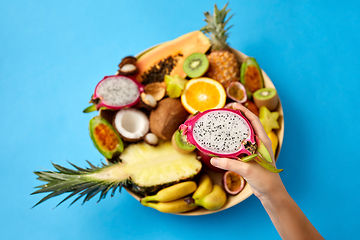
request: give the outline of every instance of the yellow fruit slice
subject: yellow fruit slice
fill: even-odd
[[[272,149],[275,156],[275,154],[277,149],[278,143],[278,138],[276,134],[272,131],[271,131],[268,133],[267,134],[270,139],[272,144]]]
[[[142,76],[152,68],[159,68],[158,63],[168,57],[172,56],[176,56],[177,54],[181,54],[181,56],[170,73],[171,76],[179,75],[180,77],[185,78],[186,74],[183,69],[183,64],[186,58],[193,53],[204,53],[210,48],[211,44],[209,38],[205,34],[200,31],[193,31],[179,37],[175,39],[161,44],[139,56],[135,66],[138,68],[138,73],[136,78],[139,82],[143,82]]]
[[[183,106],[189,113],[193,114],[199,111],[201,112],[209,109],[220,108],[224,107],[226,100],[226,94],[225,90],[221,84],[217,81],[213,79],[209,78],[201,77],[203,78],[198,78],[189,80],[185,87],[185,88],[181,96],[181,101]]]

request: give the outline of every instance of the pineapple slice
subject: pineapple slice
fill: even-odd
[[[112,188],[112,197],[117,188],[127,187],[134,192],[143,195],[153,194],[163,188],[171,185],[177,182],[190,179],[200,172],[202,166],[200,161],[196,157],[196,153],[181,154],[173,148],[170,141],[160,143],[158,146],[151,146],[145,143],[132,144],[128,146],[120,156],[121,162],[105,165],[99,167],[95,166],[89,162],[90,168],[83,169],[72,164],[77,170],[70,169],[54,164],[53,165],[59,171],[43,171],[35,172],[38,177],[38,179],[47,183],[36,188],[41,188],[32,194],[50,192],[50,194],[41,199],[34,207],[48,199],[69,192],[70,194],[57,205],[77,194],[79,195],[70,205],[84,196],[83,204],[100,192],[99,201],[104,198]]]

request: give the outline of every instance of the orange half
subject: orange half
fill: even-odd
[[[187,111],[191,114],[193,114],[199,111],[201,112],[206,110],[225,107],[226,99],[226,93],[224,88],[218,81],[208,78],[203,77],[189,80],[185,87],[185,88],[181,96],[181,100],[182,104]]]

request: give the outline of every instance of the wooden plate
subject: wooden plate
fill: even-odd
[[[253,193],[249,185],[247,183],[244,189],[238,194],[234,196],[228,196],[227,202],[224,207],[216,211],[210,211],[200,207],[192,211],[184,213],[178,213],[177,215],[195,216],[211,214],[217,212],[227,209],[233,206],[238,204],[246,199],[252,195]],[[280,99],[279,100],[279,104],[276,110],[280,113],[279,122],[280,128],[274,132],[278,135],[279,143],[277,150],[275,154],[275,160],[277,160],[281,149],[283,140],[284,132],[284,122],[283,111]],[[217,184],[222,185],[222,177],[223,173],[215,172],[211,170],[206,170],[211,177],[214,183]],[[262,73],[264,78],[265,87],[272,88],[276,88],[266,73],[262,69]],[[247,56],[243,53],[235,49],[231,49],[234,53],[239,61],[239,62],[243,63]],[[126,189],[129,194],[137,200],[140,201],[140,197],[128,189]],[[138,56],[142,54],[141,52]]]

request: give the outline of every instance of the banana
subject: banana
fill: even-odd
[[[189,201],[186,202],[191,206],[196,205],[201,206],[208,210],[217,210],[224,206],[226,202],[227,198],[227,196],[225,192],[222,188],[222,187],[216,184],[213,187],[212,191],[207,195],[201,199],[194,199],[194,204],[189,203]]]
[[[213,186],[212,181],[209,175],[207,174],[203,174],[200,179],[198,185],[198,187],[194,193],[192,197],[194,199],[200,199],[204,197],[209,194],[212,190]]]
[[[182,198],[177,200],[168,202],[145,202],[141,201],[142,205],[153,208],[161,212],[166,213],[180,213],[190,211],[198,207],[196,206],[191,206],[184,201],[184,198]]]
[[[156,195],[151,196],[147,196],[142,199],[141,198],[141,203],[146,202],[152,201],[157,202],[170,202],[184,197],[192,193],[196,190],[197,186],[197,184],[193,181],[187,181],[185,182],[179,183],[163,189],[159,191]]]

